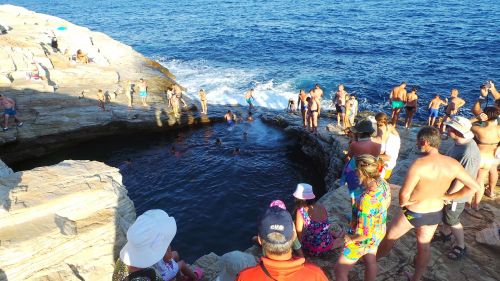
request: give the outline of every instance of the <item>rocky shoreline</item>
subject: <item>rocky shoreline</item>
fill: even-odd
[[[8,33],[0,35],[0,93],[16,99],[25,126],[0,134],[0,153],[2,160],[8,163],[41,156],[64,146],[103,136],[151,131],[173,130],[187,126],[198,126],[212,122],[219,122],[227,107],[209,105],[209,115],[200,115],[192,100],[188,100],[189,109],[184,111],[181,118],[176,118],[166,104],[166,89],[176,83],[174,75],[157,63],[146,58],[129,47],[101,33],[91,31],[54,17],[35,13],[22,8],[8,5],[0,5],[0,23]],[[135,218],[135,209],[117,169],[95,161],[68,161],[52,166],[14,173],[0,161],[0,242],[0,280],[109,280],[119,250],[126,240],[125,231]],[[329,191],[320,200],[327,208],[330,220],[335,224],[346,226],[345,214],[351,213],[346,191],[337,184],[343,163],[344,151],[347,147],[347,138],[340,135],[328,116],[322,116],[318,136],[313,135],[301,128],[300,115],[260,109],[258,115],[264,122],[280,127],[300,143],[304,152],[314,159]],[[425,280],[499,280],[500,268],[494,266],[500,257],[498,249],[476,243],[475,232],[500,219],[500,199],[486,199],[480,212],[465,211],[463,220],[466,230],[466,242],[470,250],[466,258],[458,263],[445,258],[451,244],[432,246],[432,260]],[[405,280],[403,272],[411,269],[415,252],[415,238],[412,233],[400,241],[390,256],[379,263],[379,280]],[[397,167],[391,181],[394,185],[390,219],[397,213],[397,185],[401,185],[407,168],[416,156],[413,149],[416,130],[401,131],[402,145]],[[151,108],[141,108],[137,101],[133,109],[127,108],[127,98],[122,94],[113,95],[113,91],[128,80],[137,81],[140,77],[149,82]],[[82,48],[94,54],[95,63],[83,65],[70,63],[65,55],[49,48],[51,38],[55,33],[62,49],[68,49],[70,53]],[[206,270],[204,280],[214,280],[219,271],[219,256],[211,252],[194,263]],[[333,268],[338,256],[338,250],[311,260],[323,268],[328,277],[333,281]],[[32,60],[44,65],[46,73],[46,80],[26,80],[26,73],[32,71]],[[109,92],[108,112],[97,109],[96,94],[98,88]],[[356,265],[349,280],[362,280],[363,265]],[[258,257],[260,251],[256,246],[246,250]],[[243,109],[235,106],[234,111],[241,115]],[[443,144],[442,150],[451,145],[449,141]],[[64,31],[55,31],[64,26]]]

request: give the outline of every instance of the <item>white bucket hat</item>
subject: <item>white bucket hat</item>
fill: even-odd
[[[306,183],[299,183],[294,193],[293,194],[294,197],[298,199],[305,200],[314,199],[315,197],[313,190],[311,185]]]
[[[127,232],[127,242],[120,252],[120,259],[127,265],[139,268],[146,268],[151,266],[158,262],[163,257],[175,235],[177,229],[175,219],[162,210],[156,209],[149,210],[137,218],[135,222],[130,227]]]
[[[257,264],[254,256],[240,251],[233,251],[223,255],[220,260],[220,264],[221,272],[215,281],[234,281],[238,273],[242,270],[249,267],[254,266]]]
[[[444,123],[444,125],[449,126],[461,133],[464,137],[465,139],[469,140],[474,138],[474,134],[471,131],[472,123],[467,118],[459,116],[454,116],[454,117]]]

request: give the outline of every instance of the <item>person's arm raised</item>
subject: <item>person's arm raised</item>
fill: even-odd
[[[419,201],[410,201],[411,196],[420,179],[418,175],[416,166],[415,162],[414,162],[408,171],[404,182],[399,194],[399,203],[401,207],[411,205],[418,202]]]

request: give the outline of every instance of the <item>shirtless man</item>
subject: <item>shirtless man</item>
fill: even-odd
[[[303,127],[306,128],[307,126],[307,109],[308,105],[306,100],[308,96],[304,89],[301,89],[298,96],[297,104],[301,111],[303,122]]]
[[[321,107],[319,102],[316,98],[310,97],[308,103],[309,123],[311,128],[311,132],[313,133],[317,133],[318,119],[319,114]]]
[[[417,100],[418,102],[417,90],[414,86],[408,94],[407,93],[406,99],[405,110],[406,108],[405,128],[409,129],[411,127],[412,121],[414,115],[417,111]]]
[[[390,94],[390,98],[389,99],[391,104],[392,112],[392,117],[391,115],[393,125],[396,126],[398,121],[400,112],[401,110],[404,106],[404,102],[406,99],[406,89],[405,89],[407,85],[406,82],[402,82],[400,85],[393,88]]]
[[[430,256],[430,244],[437,226],[442,220],[442,212],[445,202],[469,196],[477,190],[479,186],[473,177],[471,177],[457,160],[440,154],[438,150],[441,140],[439,130],[433,127],[424,127],[417,133],[417,146],[423,156],[414,161],[409,168],[406,178],[399,194],[399,203],[403,211],[390,223],[385,237],[378,248],[377,258],[387,256],[397,240],[413,228],[416,228],[417,246],[417,253],[415,261],[415,272],[412,277],[408,272],[408,278],[412,281],[420,281],[426,269]],[[463,183],[464,187],[451,194],[446,194],[450,186],[455,179]]]
[[[229,126],[233,125],[234,123],[233,119],[233,115],[231,111],[229,109],[226,114],[225,113],[224,118]]]
[[[346,128],[346,122],[345,118],[346,108],[346,96],[349,94],[345,91],[343,83],[338,86],[338,90],[335,95],[335,104],[337,115],[338,126],[340,127],[341,125],[340,121],[342,120],[342,128]]]
[[[16,117],[17,113],[15,108],[16,104],[14,100],[10,98],[4,96],[0,94],[0,103],[4,109],[4,123],[3,130],[4,132],[8,130],[8,121],[10,116],[11,116],[15,119],[14,120],[17,125],[17,127],[19,127],[23,126],[23,122],[22,122]]]
[[[490,197],[494,197],[494,191],[498,178],[498,174],[489,177],[489,188],[485,193],[484,186],[484,180],[488,175],[489,171],[492,169],[497,169],[498,163],[498,159],[495,154],[496,154],[500,140],[500,128],[498,125],[497,120],[500,110],[496,107],[486,107],[483,112],[487,116],[487,120],[480,125],[473,126],[472,131],[475,136],[475,140],[478,145],[481,156],[480,167],[479,171],[477,175],[477,180],[480,186],[479,190],[476,194],[473,202],[472,203],[472,208],[477,209],[484,193],[485,194]]]
[[[202,109],[201,113],[203,114],[207,114],[207,100],[206,93],[204,89],[200,89],[199,94]]]
[[[428,107],[430,112],[429,115],[428,122],[428,126],[434,126],[435,121],[439,114],[439,107],[442,105],[446,106],[447,104],[448,106],[448,100],[446,97],[445,101],[441,100],[439,95],[437,93],[434,98],[430,102]]]
[[[253,97],[254,89],[252,88],[246,92],[245,95],[246,102],[248,103],[250,111],[253,107],[254,107],[252,101],[253,100],[255,99]]]
[[[142,77],[139,81],[138,85],[139,91],[139,96],[141,99],[141,103],[142,101],[143,106],[147,107],[148,105],[146,101],[147,97],[147,84]]]
[[[457,114],[460,108],[464,105],[465,105],[465,101],[462,99],[458,97],[459,91],[456,89],[452,89],[450,94],[451,98],[450,101],[445,109],[445,115],[440,129],[441,133],[444,133],[445,127],[443,124],[450,119]]]
[[[323,99],[323,93],[324,95],[323,91],[319,85],[320,84],[315,84],[314,88],[312,90],[317,101],[321,103],[322,97]]]

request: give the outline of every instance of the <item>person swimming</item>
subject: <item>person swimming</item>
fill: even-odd
[[[228,110],[226,114],[225,113],[224,118],[229,126],[233,125],[234,123],[233,119],[233,115],[231,111],[232,110]]]
[[[221,139],[219,138],[217,138],[215,142],[216,145],[218,146],[222,145]]]

